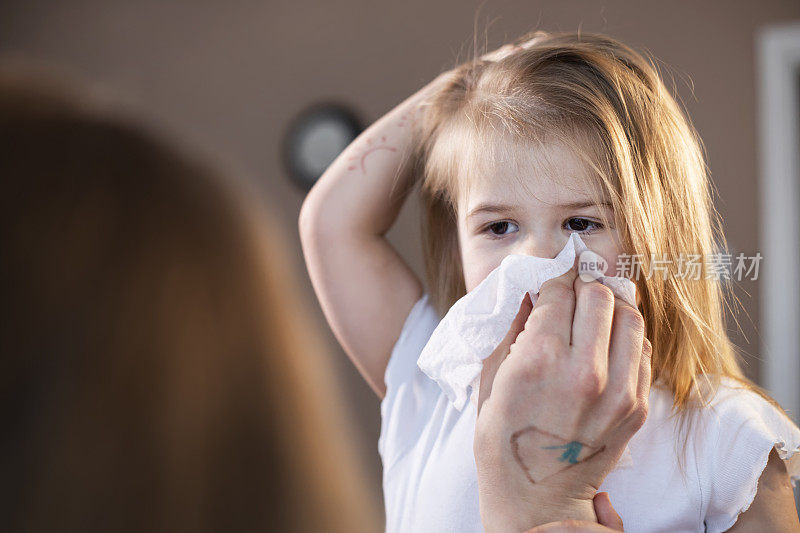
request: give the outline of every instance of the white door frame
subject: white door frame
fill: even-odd
[[[763,27],[756,35],[758,86],[760,197],[760,250],[763,257],[760,274],[761,384],[774,396],[797,422],[800,417],[800,252],[800,118],[800,22]]]

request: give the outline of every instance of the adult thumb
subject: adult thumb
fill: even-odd
[[[622,519],[616,512],[612,505],[607,492],[600,492],[595,495],[593,501],[596,515],[600,524],[617,531],[624,531]]]

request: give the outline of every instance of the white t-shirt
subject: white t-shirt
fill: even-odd
[[[800,429],[761,397],[750,391],[735,389],[736,383],[726,377],[712,403],[714,409],[704,409],[696,421],[688,441],[684,475],[678,466],[679,438],[677,419],[671,416],[672,395],[667,389],[651,386],[647,421],[629,442],[633,463],[627,467],[619,464],[605,479],[599,490],[608,492],[613,506],[624,521],[626,532],[718,532],[728,530],[754,499],[758,480],[774,445],[785,462],[794,486],[800,476]],[[417,359],[440,319],[425,294],[413,307],[396,342],[385,373],[386,395],[381,403],[382,422],[378,446],[383,464],[383,484],[387,524],[387,533],[482,532],[473,447],[476,409],[471,402],[460,412],[450,402],[440,387],[417,367]]]

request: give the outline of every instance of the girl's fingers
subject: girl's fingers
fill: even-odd
[[[481,60],[488,61],[499,61],[506,57],[513,54],[530,48],[536,44],[536,42],[546,35],[542,32],[536,32],[533,37],[526,40],[519,39],[521,40],[506,44],[497,49],[487,53],[481,56]]]
[[[511,54],[515,50],[515,45],[511,44],[507,44],[491,52],[485,54],[481,56],[481,60],[488,61],[498,61]]]
[[[541,287],[537,301],[528,318],[525,328],[531,334],[532,338],[541,341],[545,339],[554,340],[567,350],[571,341],[573,317],[575,308],[575,294],[573,286],[577,271],[572,268],[562,275],[546,281]],[[549,350],[553,349],[553,345],[548,345],[543,348]]]
[[[512,44],[516,45],[520,49],[528,49],[535,45],[539,40],[544,38],[548,36],[547,32],[541,31],[537,31],[532,34],[522,37],[518,39]]]
[[[621,518],[616,512],[612,505],[607,492],[600,492],[595,495],[593,500],[595,512],[597,516],[599,524],[603,525],[615,531],[624,531],[623,526],[623,522]]]

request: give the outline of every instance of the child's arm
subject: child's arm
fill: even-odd
[[[422,283],[384,237],[394,222],[415,176],[402,164],[411,149],[412,124],[424,113],[420,103],[455,75],[454,69],[443,73],[370,126],[342,152],[321,177],[309,193],[302,207],[299,219],[300,237],[309,274],[324,313],[337,339],[364,378],[381,398],[385,395],[384,374],[391,352],[412,307],[423,294]],[[535,33],[533,38],[520,43],[508,44],[482,56],[482,60],[497,61],[531,45],[537,38]]]
[[[754,500],[748,509],[740,515],[735,523],[728,531],[737,533],[770,531],[775,532],[800,532],[800,523],[794,501],[794,495],[785,464],[779,457],[774,448],[769,455],[768,463],[759,478],[757,491]]]
[[[413,182],[412,172],[401,166],[411,148],[412,123],[421,111],[419,104],[449,73],[444,73],[375,122],[347,147],[323,174],[304,201],[299,218],[300,237],[309,274],[323,311],[337,339],[364,378],[381,398],[385,395],[384,374],[391,352],[412,306],[424,293],[421,282],[384,236],[394,222]]]

